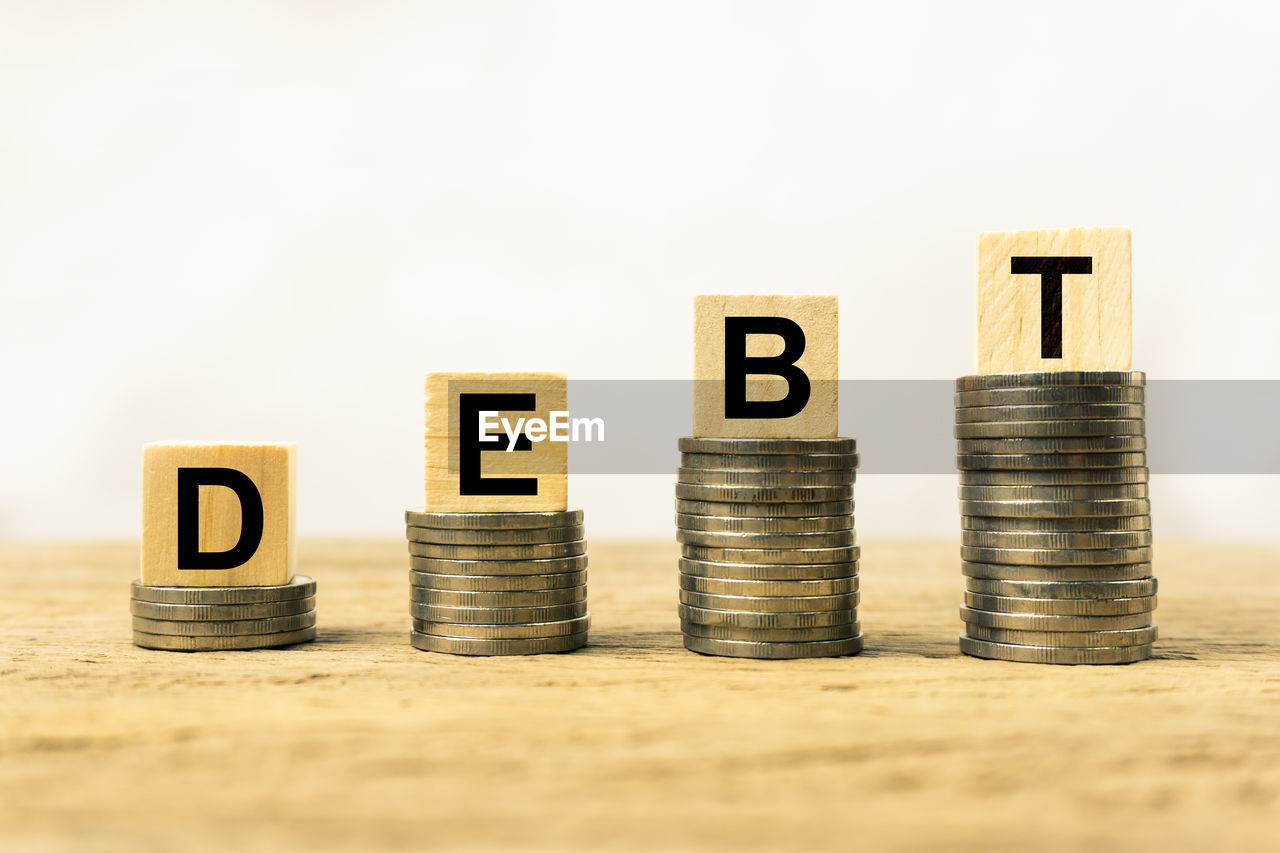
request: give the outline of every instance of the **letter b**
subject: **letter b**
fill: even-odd
[[[794,321],[784,317],[725,317],[725,389],[724,410],[726,419],[751,418],[785,418],[794,416],[803,410],[809,399],[811,388],[809,378],[796,364],[806,348],[804,330]],[[787,381],[787,392],[780,400],[764,401],[747,400],[747,375],[777,375]],[[753,334],[769,334],[781,338],[784,344],[782,353],[776,356],[747,356],[747,337]]]

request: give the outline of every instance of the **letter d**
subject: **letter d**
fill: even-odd
[[[178,468],[177,515],[177,557],[179,570],[228,570],[243,565],[256,553],[263,535],[264,513],[260,492],[250,478],[241,471],[228,468]],[[203,552],[199,550],[200,513],[199,508],[199,486],[221,486],[232,490],[240,501],[242,521],[239,540],[231,549],[221,552]]]

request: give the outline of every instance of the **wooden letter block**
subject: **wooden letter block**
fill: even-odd
[[[550,511],[567,509],[567,441],[553,441],[549,431],[555,412],[567,418],[567,379],[563,373],[528,372],[506,373],[442,373],[428,373],[425,383],[425,501],[428,511],[452,512]],[[481,421],[489,411],[487,435],[495,437],[492,441],[480,441]],[[506,450],[511,442],[506,426],[515,434],[515,450]],[[542,430],[530,421],[541,421]]]
[[[147,586],[237,586],[286,584],[293,578],[296,561],[296,446],[291,444],[215,444],[164,442],[144,446],[141,580]]]
[[[694,437],[829,438],[838,434],[838,301],[836,296],[740,295],[698,295],[694,301],[694,378],[693,433]]]
[[[1131,260],[1130,230],[1123,228],[1072,228],[983,233],[979,236],[977,258],[977,371],[983,373],[1083,370],[1130,370],[1132,343]]]

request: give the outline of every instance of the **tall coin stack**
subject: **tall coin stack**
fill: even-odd
[[[134,579],[131,588],[131,607],[134,643],[140,647],[174,651],[213,651],[258,649],[285,646],[314,640],[316,635],[315,580],[298,575],[289,584],[266,586],[196,587],[149,586]]]
[[[841,656],[859,653],[864,644],[857,617],[859,552],[854,527],[853,489],[858,458],[853,439],[685,438],[678,441],[682,457],[676,488],[677,540],[681,543],[679,612],[685,647],[702,654],[765,659]]]
[[[1022,662],[1060,664],[1120,664],[1147,659],[1158,633],[1152,621],[1157,583],[1152,574],[1152,537],[1145,449],[1144,374],[1137,372],[1028,372],[969,376],[958,379],[955,401],[962,526],[962,556],[966,587],[960,651],[978,657]]]
[[[566,652],[587,644],[589,617],[587,609],[587,559],[582,510],[538,512],[405,512],[409,545],[412,628],[411,643],[420,650],[467,655],[515,655]]]

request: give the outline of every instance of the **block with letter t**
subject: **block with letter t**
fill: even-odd
[[[694,437],[793,438],[828,438],[837,436],[838,392],[838,304],[836,296],[794,295],[698,295],[694,302]]]
[[[977,371],[982,374],[1031,371],[1130,370],[1132,345],[1131,246],[1130,229],[1113,227],[989,232],[979,235],[977,255]]]
[[[150,586],[246,586],[287,584],[293,577],[296,563],[296,446],[291,444],[159,442],[143,447],[143,506],[141,564],[141,583]]]

